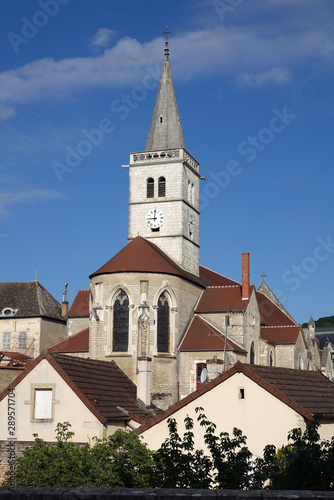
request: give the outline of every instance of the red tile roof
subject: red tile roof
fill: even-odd
[[[207,312],[243,311],[248,307],[249,300],[242,300],[242,292],[241,285],[224,286],[211,286],[206,288],[202,294],[196,309],[196,313]],[[254,288],[253,284],[251,287],[251,293]]]
[[[47,348],[48,352],[69,352],[67,353],[74,352],[89,352],[89,327],[83,330]]]
[[[310,421],[315,413],[320,413],[326,418],[331,418],[334,414],[334,384],[319,371],[311,371],[255,365],[247,365],[238,361],[231,369],[201,387],[140,427],[135,432],[139,435],[149,428],[169,417],[179,410],[198,398],[203,394],[213,389],[217,386],[237,373],[242,373],[271,394],[293,409],[306,419]]]
[[[291,319],[277,306],[273,303],[270,299],[260,292],[256,291],[256,297],[260,312],[261,324],[265,326],[274,326],[287,325],[296,326],[296,323]]]
[[[67,317],[88,317],[89,315],[89,290],[79,290],[68,312]]]
[[[301,327],[299,325],[295,326],[289,326],[285,325],[285,326],[273,326],[268,327],[268,326],[260,328],[260,336],[263,340],[277,344],[295,344],[299,335],[301,331]]]
[[[30,363],[32,362],[32,358],[24,354],[18,352],[8,351],[1,351],[0,354],[1,361],[2,361],[4,356],[8,358],[11,365],[14,364],[22,366],[26,366]]]
[[[204,288],[207,284],[203,279],[185,271],[180,267],[158,247],[149,241],[139,236],[134,239],[110,260],[90,276],[90,278],[103,274],[108,274],[126,272],[135,272],[167,274],[178,276],[194,283]]]
[[[44,352],[33,361],[31,365],[12,382],[0,395],[0,401],[6,397],[10,387],[14,388],[45,358],[101,423],[123,420],[127,421],[133,419],[141,424],[162,411],[153,406],[152,410],[148,410],[138,403],[136,396],[136,386],[117,365],[114,361],[110,362],[73,357],[63,354]]]
[[[199,271],[200,277],[204,279],[209,285],[210,286],[228,286],[239,285],[241,284],[237,282],[232,280],[205,267],[201,266],[199,266]]]
[[[193,319],[189,328],[180,346],[180,351],[197,351],[224,350],[225,341],[225,337],[219,330],[199,316],[196,315]],[[226,349],[235,351],[245,352],[243,348],[229,339],[227,338]]]

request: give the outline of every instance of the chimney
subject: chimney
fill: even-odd
[[[212,380],[224,372],[224,361],[219,359],[215,356],[212,359],[206,360],[207,368],[207,377],[210,382]]]
[[[250,296],[250,273],[249,256],[249,252],[243,252],[242,255],[242,300],[248,300]]]
[[[138,362],[137,385],[137,397],[146,407],[150,407],[151,403],[151,358],[147,356],[143,352],[143,355],[138,357]]]
[[[62,316],[64,317],[66,316],[68,312],[68,308],[69,304],[67,300],[67,291],[68,283],[65,283],[65,290],[63,294],[62,309]]]

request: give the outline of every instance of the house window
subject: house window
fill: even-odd
[[[3,335],[3,341],[2,343],[3,349],[10,349],[11,347],[11,334],[7,332],[4,332]]]
[[[239,388],[239,399],[245,399],[245,389],[243,388]]]
[[[27,346],[27,336],[26,332],[21,332],[19,335],[19,348],[26,348]]]
[[[129,300],[127,295],[124,290],[120,290],[117,294],[114,302],[113,311],[113,352],[124,352],[128,351],[129,322]]]
[[[148,178],[147,181],[147,198],[153,198],[154,196],[154,179],[152,178]]]
[[[52,419],[52,389],[35,389],[34,412],[34,419]]]
[[[157,347],[158,353],[168,353],[170,348],[169,346],[170,326],[170,309],[167,295],[164,291],[160,296],[158,302],[157,340]]]
[[[158,197],[165,197],[166,195],[166,182],[165,177],[160,177],[158,181]]]
[[[201,381],[201,376],[204,368],[205,370],[207,367],[206,363],[197,363],[196,366],[196,390],[205,384]]]

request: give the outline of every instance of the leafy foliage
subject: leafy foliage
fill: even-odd
[[[262,458],[254,459],[246,444],[246,438],[239,429],[234,428],[231,438],[227,432],[216,433],[216,425],[207,419],[202,408],[196,408],[198,425],[202,427],[206,452],[195,448],[194,420],[188,416],[184,419],[185,431],[182,437],[178,434],[176,419],[168,419],[169,435],[157,452],[151,452],[134,432],[118,430],[106,439],[96,440],[92,447],[88,444],[80,445],[72,442],[73,433],[68,422],[56,425],[56,443],[47,443],[36,435],[34,444],[24,450],[23,454],[16,462],[16,486],[83,487],[111,487],[148,488],[152,487],[175,488],[215,488],[238,489],[263,488],[293,490],[334,490],[334,437],[329,441],[320,441],[318,418],[308,424],[304,432],[298,428],[292,430],[288,435],[289,443],[277,450],[273,445],[266,446]],[[10,473],[9,472],[6,481],[3,485],[10,485]]]
[[[288,438],[291,442],[276,451],[275,447],[271,445],[266,447],[264,451],[263,459],[258,459],[256,475],[257,483],[258,487],[265,482],[269,482],[269,488],[278,490],[282,489],[303,490],[334,490],[334,437],[329,441],[320,441],[320,436],[318,432],[320,423],[318,419],[315,419],[308,423],[304,432],[299,428],[295,428],[288,434]]]
[[[24,450],[23,455],[16,460],[16,486],[47,487],[150,487],[155,470],[152,453],[136,434],[122,430],[118,430],[106,439],[96,441],[94,447],[87,444],[81,446],[71,441],[74,433],[69,431],[70,423],[57,424],[56,433],[56,444],[47,443],[36,435],[34,444]],[[9,484],[10,479],[8,475],[4,486]]]
[[[156,455],[160,466],[160,473],[163,487],[173,488],[178,487],[207,488],[211,487],[235,489],[244,489],[250,486],[252,465],[251,460],[252,456],[246,445],[246,438],[241,431],[235,428],[233,430],[233,438],[230,438],[228,433],[222,433],[216,436],[216,425],[208,420],[204,413],[202,408],[197,408],[195,412],[199,413],[197,420],[204,429],[204,441],[211,456],[206,456],[203,451],[194,449],[194,435],[193,431],[194,425],[193,419],[187,416],[185,420],[186,431],[182,439],[178,433],[176,419],[168,419],[169,436],[158,451]]]

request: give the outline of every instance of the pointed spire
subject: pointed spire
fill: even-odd
[[[168,35],[170,32],[167,27],[164,33],[166,37],[164,52],[165,58],[157,97],[146,143],[145,151],[154,151],[166,149],[172,149],[185,148],[185,144],[173,85],[169,62],[169,58]]]

